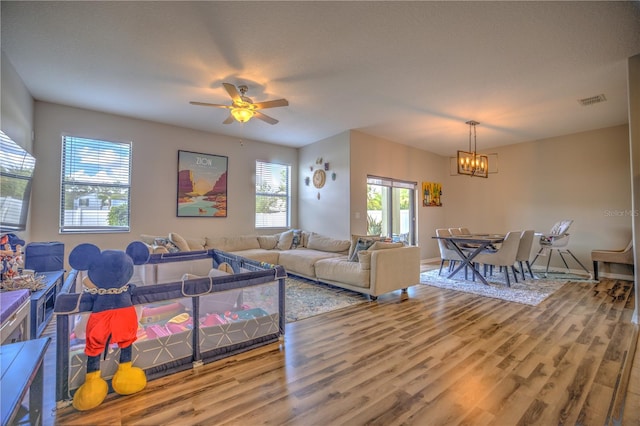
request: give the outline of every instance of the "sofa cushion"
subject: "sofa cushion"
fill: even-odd
[[[301,236],[302,247],[304,247],[306,248],[308,244],[308,239],[311,233],[307,231],[302,231]]]
[[[230,253],[247,258],[253,260],[260,262],[263,262],[271,264],[278,264],[279,260],[279,256],[280,252],[276,250],[269,250],[257,248],[259,249],[256,249],[243,250]]]
[[[313,232],[309,237],[307,247],[309,249],[335,253],[348,252],[351,242],[347,240],[340,240],[329,237],[322,236]]]
[[[206,240],[205,238],[186,238],[186,241],[190,250],[192,251],[205,250]]]
[[[169,239],[172,243],[176,245],[180,251],[191,251],[187,242],[183,237],[176,233],[171,232],[173,233],[169,233]]]
[[[259,244],[262,249],[270,250],[275,249],[278,243],[279,239],[276,235],[258,235],[257,238]]]
[[[256,235],[246,235],[245,236],[229,237],[206,237],[206,249],[217,249],[228,252],[252,249],[259,249],[260,246]]]
[[[322,259],[339,257],[346,258],[343,254],[320,251],[304,248],[300,248],[296,249],[279,252],[278,264],[282,265],[288,272],[308,277],[315,277],[315,271],[314,264],[318,261]]]
[[[325,280],[329,282],[338,282],[364,288],[370,288],[370,270],[362,268],[359,263],[349,261],[344,257],[340,258],[336,258],[319,260],[315,265],[315,270],[316,276],[320,281]]]
[[[276,248],[280,250],[289,250],[291,247],[293,240],[293,230],[289,230],[289,231],[284,232],[279,235],[279,240],[277,244]]]
[[[368,251],[373,251],[377,250],[388,249],[404,247],[404,244],[401,242],[391,243],[379,241],[377,241],[368,248]]]
[[[370,270],[371,262],[371,252],[367,251],[361,251],[357,252],[359,264],[360,264],[361,269],[368,270]]]

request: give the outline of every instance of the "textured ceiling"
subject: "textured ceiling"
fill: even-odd
[[[290,146],[302,146],[353,129],[448,156],[468,145],[468,120],[478,120],[478,149],[485,151],[493,147],[627,123],[626,58],[640,53],[640,8],[638,2],[395,2],[212,2],[32,2],[1,1],[1,47],[35,99]],[[226,110],[189,105],[189,100],[227,104],[231,101],[220,83],[247,84],[253,101],[287,98],[291,105],[264,111],[281,122],[273,126],[258,120],[224,125]],[[586,107],[579,105],[578,99],[604,94],[608,101]]]

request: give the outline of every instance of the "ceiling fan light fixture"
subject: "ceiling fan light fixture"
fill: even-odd
[[[248,121],[254,116],[254,112],[252,109],[244,107],[235,107],[231,109],[231,113],[234,118],[239,122],[244,123]]]

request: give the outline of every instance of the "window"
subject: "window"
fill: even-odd
[[[286,165],[256,161],[256,217],[255,224],[256,228],[289,227],[290,223],[291,187],[290,181],[291,167]]]
[[[60,233],[81,232],[128,232],[130,223],[130,182],[131,160],[131,143],[112,142],[78,137],[64,136],[62,143],[61,202]]]
[[[8,137],[4,132],[0,131],[0,185],[0,232],[19,231],[26,229],[31,189],[32,179],[36,161],[34,157]]]
[[[384,178],[369,176],[367,180],[367,214],[368,234],[389,237],[394,241],[401,241],[411,245],[415,245],[415,194],[417,183],[397,180],[389,178]]]

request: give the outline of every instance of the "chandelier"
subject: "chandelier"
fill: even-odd
[[[488,156],[479,154],[476,151],[476,126],[480,124],[480,123],[473,120],[465,122],[469,125],[469,151],[457,151],[458,174],[488,178]],[[471,150],[472,132],[473,134],[473,151]]]

